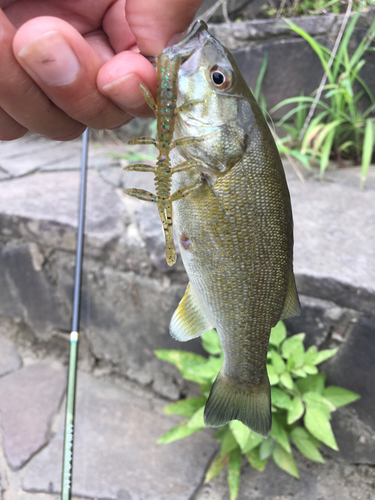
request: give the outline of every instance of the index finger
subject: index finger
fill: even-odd
[[[153,0],[127,0],[125,8],[127,21],[131,30],[135,36],[139,49],[143,55],[154,56],[160,54],[174,35],[182,32],[188,28],[194,17],[198,9],[204,0],[159,0],[156,2]]]

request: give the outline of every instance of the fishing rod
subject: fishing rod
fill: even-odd
[[[76,389],[77,361],[78,357],[80,301],[81,295],[81,284],[83,253],[84,227],[86,194],[87,166],[89,135],[89,129],[87,128],[82,136],[81,170],[80,187],[76,255],[76,262],[74,287],[72,323],[70,338],[70,349],[66,403],[63,456],[62,475],[61,500],[71,500],[71,494],[73,463],[74,421]]]

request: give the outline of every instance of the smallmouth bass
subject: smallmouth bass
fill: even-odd
[[[271,426],[270,387],[266,367],[268,345],[270,330],[281,319],[298,315],[300,308],[293,270],[293,225],[290,198],[282,164],[271,133],[260,109],[233,57],[223,45],[210,35],[204,22],[198,21],[185,39],[164,51],[172,57],[181,57],[177,86],[177,106],[192,100],[205,101],[177,114],[175,126],[175,138],[202,137],[202,142],[177,148],[172,154],[172,161],[190,160],[202,165],[172,176],[172,192],[188,185],[200,185],[190,195],[173,203],[173,219],[185,268],[189,278],[188,288],[171,320],[170,331],[174,338],[184,341],[197,337],[213,327],[217,330],[224,351],[224,363],[207,400],[204,417],[206,425],[216,427],[236,418],[260,435],[268,436]]]
[[[300,309],[293,271],[293,224],[289,193],[282,164],[271,133],[259,107],[231,54],[222,44],[210,35],[204,22],[198,20],[186,38],[177,44],[164,50],[162,56],[178,62],[177,80],[175,84],[177,111],[174,115],[174,147],[169,150],[173,166],[186,165],[181,171],[173,171],[171,191],[184,195],[173,198],[173,219],[182,258],[189,280],[187,290],[171,320],[170,333],[177,340],[186,341],[197,337],[216,327],[223,349],[224,363],[210,392],[204,415],[206,425],[217,427],[237,418],[255,432],[265,437],[269,434],[272,422],[270,392],[266,363],[270,330],[281,319],[299,314]]]

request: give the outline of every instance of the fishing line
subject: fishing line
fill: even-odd
[[[77,236],[76,255],[76,263],[74,285],[72,324],[70,336],[70,350],[68,376],[68,382],[66,404],[63,457],[62,474],[61,500],[70,500],[71,494],[73,463],[74,421],[76,389],[77,361],[78,359],[79,325],[81,290],[81,284],[83,252],[85,209],[86,197],[87,163],[88,155],[89,129],[87,128],[82,136],[81,173],[80,184],[79,207]]]

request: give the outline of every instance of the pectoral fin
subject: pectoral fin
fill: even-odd
[[[188,284],[186,291],[178,307],[172,317],[170,325],[170,333],[173,338],[180,341],[188,341],[201,335],[214,327],[211,322],[207,317],[197,297],[191,289],[190,284]]]
[[[295,279],[293,271],[292,270],[289,277],[288,288],[287,293],[280,319],[290,318],[299,315],[301,311],[297,290],[296,288]]]

